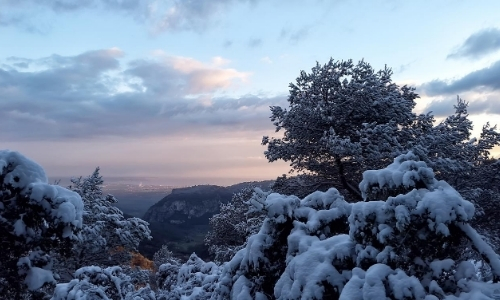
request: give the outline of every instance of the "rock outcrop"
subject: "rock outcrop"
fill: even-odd
[[[145,214],[143,219],[149,222],[158,222],[162,223],[167,222],[173,224],[181,224],[187,222],[191,222],[202,221],[197,219],[203,218],[206,215],[212,215],[217,212],[221,203],[227,203],[231,198],[233,194],[224,187],[209,185],[202,185],[184,188],[173,189],[171,193],[149,208]]]
[[[256,182],[240,183],[232,186],[226,187],[211,185],[201,185],[183,188],[173,189],[171,193],[149,208],[145,214],[143,219],[149,222],[192,225],[197,225],[208,224],[208,219],[215,214],[219,212],[220,204],[229,202],[233,194],[248,186],[256,186],[267,190],[273,181],[265,181],[263,182]]]

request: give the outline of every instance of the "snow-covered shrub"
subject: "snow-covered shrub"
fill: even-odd
[[[210,299],[214,290],[220,274],[220,268],[214,262],[205,262],[193,253],[189,258],[187,262],[179,266],[168,263],[161,265],[157,273],[158,283],[158,299],[161,300],[193,300]]]
[[[174,290],[177,283],[177,278],[180,268],[180,264],[165,263],[159,266],[155,276],[156,280],[156,284],[158,289],[168,292]]]
[[[261,211],[252,209],[252,203],[257,202],[262,202],[268,193],[258,188],[248,187],[233,195],[231,201],[226,204],[221,204],[219,213],[210,218],[210,222],[211,230],[206,234],[205,243],[209,248],[209,253],[214,256],[214,261],[218,263],[229,261],[234,255],[234,254],[245,246],[248,237],[258,232],[265,216]]]
[[[154,253],[153,258],[154,267],[159,268],[161,265],[169,263],[175,265],[181,264],[180,263],[180,262],[177,258],[173,256],[173,252],[169,250],[167,245],[162,245],[162,247],[158,251]]]
[[[347,234],[348,230],[348,224],[347,219],[351,210],[351,205],[345,201],[336,189],[331,189],[326,192],[314,192],[300,201],[300,207],[294,209],[294,227],[287,239],[288,248],[286,262],[286,268],[281,275],[274,288],[274,296],[281,299],[333,299],[337,298],[343,287],[350,277],[350,271],[354,266],[354,244]]]
[[[308,245],[303,245],[303,251],[299,252],[294,256],[291,256],[286,268],[277,282],[274,289],[275,297],[282,299],[337,299],[343,288],[352,275],[350,270],[354,266],[353,250],[354,244],[348,235],[338,235],[322,240],[314,236],[304,236],[304,240],[310,240],[301,242]]]
[[[104,269],[96,266],[89,266],[78,269],[74,274],[75,279],[72,280],[68,283],[61,283],[57,284],[52,300],[70,300],[85,299],[122,300],[130,293],[135,291],[130,277],[123,272],[121,268],[117,266],[105,268]]]
[[[46,175],[42,167],[17,152],[2,150],[0,154],[0,243],[0,294],[7,299],[15,299],[19,298],[28,291],[36,291],[46,284],[55,282],[53,271],[53,255],[67,256],[77,238],[76,233],[82,226],[83,203],[79,195],[59,186],[48,184]]]
[[[351,204],[346,202],[334,188],[325,193],[316,192],[301,200],[296,197],[270,194],[260,208],[268,214],[259,233],[249,238],[246,247],[238,252],[224,267],[216,291],[216,299],[353,299],[492,299],[493,292],[499,285],[487,284],[478,280],[474,266],[470,261],[471,256],[482,259],[482,264],[489,264],[494,282],[500,278],[500,262],[495,252],[469,224],[474,214],[474,206],[447,183],[436,179],[432,170],[412,153],[398,156],[393,163],[384,169],[365,172],[360,187],[364,198],[369,201]]]
[[[474,278],[458,273],[464,268],[473,272],[463,271],[464,274],[475,274],[474,268],[468,260],[473,247],[479,248],[494,268],[498,261],[489,246],[484,243],[468,224],[474,215],[474,206],[445,182],[435,180],[433,170],[411,153],[397,157],[394,162],[385,169],[364,172],[360,188],[365,199],[379,199],[384,201],[371,201],[352,204],[352,211],[349,218],[350,228],[350,236],[355,243],[356,266],[367,272],[365,278],[374,271],[369,270],[379,263],[385,265],[376,268],[386,275],[377,275],[381,281],[397,278],[405,278],[406,283],[417,281],[418,285],[409,289],[414,292],[404,296],[419,300],[423,292],[437,296],[458,293],[464,286],[464,282]],[[397,299],[397,290],[387,293],[391,299]],[[361,280],[361,275],[354,280]]]
[[[249,238],[246,247],[238,252],[231,261],[225,264],[217,290],[218,299],[232,298],[237,299],[272,299],[275,292],[275,284],[284,272],[294,272],[286,270],[294,256],[306,253],[310,245],[340,233],[348,231],[347,220],[350,208],[336,189],[331,189],[326,192],[316,192],[301,200],[294,196],[285,196],[274,193],[269,195],[261,207],[267,216],[259,232]],[[319,257],[318,260],[333,260],[333,257]],[[281,287],[289,284],[284,278]],[[291,278],[299,278],[300,276],[291,274]],[[313,263],[306,266],[314,268]],[[343,261],[343,257],[339,256],[339,261]]]
[[[133,252],[137,252],[138,246],[141,240],[151,238],[147,222],[138,218],[125,218],[122,211],[113,205],[119,200],[111,195],[104,195],[102,189],[103,180],[99,173],[99,167],[91,175],[85,178],[81,177],[71,179],[72,184],[69,188],[80,195],[84,204],[83,227],[81,233],[81,241],[74,246],[71,260],[65,260],[58,263],[62,264],[61,268],[66,268],[70,273],[83,266],[96,265],[103,267],[107,266],[122,265],[128,265],[133,256]]]
[[[127,300],[157,300],[157,297],[155,291],[153,290],[148,286],[141,288],[131,293],[127,294],[126,299]]]

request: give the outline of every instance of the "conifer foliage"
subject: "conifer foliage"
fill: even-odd
[[[9,299],[46,298],[57,300],[109,299],[132,300],[201,300],[252,299],[309,300],[330,299],[353,300],[385,299],[398,300],[448,300],[499,299],[500,283],[500,260],[495,250],[500,249],[500,225],[489,220],[496,217],[500,200],[500,164],[489,152],[500,143],[500,135],[494,126],[484,125],[479,139],[471,138],[472,124],[468,117],[467,103],[458,97],[455,113],[436,124],[432,113],[417,115],[412,112],[417,96],[411,87],[394,85],[389,68],[375,72],[367,62],[337,61],[331,60],[323,66],[317,64],[310,73],[302,72],[296,83],[290,85],[289,108],[271,107],[272,119],[277,131],[285,131],[281,138],[263,137],[263,144],[268,146],[265,155],[270,162],[280,159],[290,162],[292,169],[303,173],[295,177],[279,177],[272,193],[250,188],[237,193],[230,202],[221,206],[221,212],[210,219],[211,230],[205,239],[216,262],[204,262],[194,252],[184,264],[173,256],[166,245],[150,261],[136,252],[139,241],[150,237],[149,223],[137,218],[126,218],[115,205],[117,199],[102,192],[103,181],[98,168],[90,176],[73,179],[69,189],[48,184],[43,168],[16,152],[0,151],[0,293]],[[67,277],[59,276],[65,270]]]
[[[0,258],[0,293],[4,299],[18,299],[29,294],[35,298],[38,289],[55,282],[53,271],[53,255],[65,257],[69,256],[73,245],[77,239],[77,234],[82,226],[83,203],[79,195],[59,186],[48,184],[44,170],[39,165],[16,152],[1,150],[0,155],[0,241],[1,245]]]
[[[88,265],[109,266],[125,264],[132,258],[132,253],[137,251],[140,241],[144,239],[151,239],[150,230],[146,221],[138,218],[125,218],[122,211],[113,205],[118,201],[113,195],[104,195],[102,189],[103,179],[99,172],[101,170],[97,167],[94,172],[89,176],[84,178],[80,177],[71,179],[72,184],[69,188],[80,195],[84,203],[83,228],[81,234],[82,240],[73,248],[74,270]]]
[[[411,126],[416,116],[411,111],[416,105],[415,100],[418,96],[414,93],[414,89],[406,86],[400,87],[391,81],[392,72],[388,67],[377,72],[367,63],[361,60],[357,65],[350,61],[336,61],[332,59],[323,66],[318,63],[309,73],[302,71],[296,82],[290,84],[289,107],[271,106],[271,119],[277,131],[284,131],[283,137],[279,138],[264,137],[262,143],[269,146],[265,154],[270,162],[280,159],[290,162],[292,170],[311,172],[334,183],[339,183],[339,188],[348,192],[351,199],[362,200],[356,185],[361,176],[362,171],[368,167],[377,168],[388,164],[397,155],[401,153],[401,140],[405,137],[402,129]]]
[[[206,245],[209,246],[209,251],[214,257],[214,262],[222,263],[231,259],[235,253],[244,247],[248,237],[258,232],[265,216],[261,211],[252,209],[254,204],[258,204],[264,200],[268,193],[264,192],[258,188],[248,187],[233,195],[231,201],[226,204],[221,204],[220,213],[214,215],[210,220],[211,229],[207,234],[205,240]]]
[[[283,136],[278,138],[263,136],[262,144],[267,146],[266,157],[271,162],[281,159],[290,163],[292,170],[316,176],[319,187],[325,187],[324,182],[329,182],[329,187],[337,187],[349,201],[361,201],[362,196],[357,184],[366,170],[383,168],[397,156],[411,150],[436,171],[438,178],[446,180],[456,189],[473,197],[477,197],[480,189],[488,195],[492,185],[477,180],[486,169],[490,169],[490,150],[500,145],[500,135],[494,126],[487,124],[483,127],[479,138],[471,139],[472,124],[467,111],[468,103],[458,97],[454,114],[437,124],[432,113],[416,115],[413,111],[418,96],[411,87],[396,85],[391,79],[392,71],[387,67],[377,72],[366,62],[338,61],[331,60],[324,65],[317,64],[309,73],[302,71],[296,82],[290,84],[289,107],[285,108],[277,106],[271,107],[271,119],[277,132],[283,131]]]
[[[394,162],[384,169],[365,172],[359,186],[366,201],[352,204],[345,201],[336,189],[314,193],[301,200],[296,197],[273,194],[268,196],[262,208],[268,214],[259,233],[250,238],[246,247],[240,251],[224,267],[216,294],[221,299],[353,299],[476,299],[469,296],[488,298],[493,292],[492,286],[477,281],[475,266],[470,262],[473,257],[481,257],[483,263],[491,268],[494,282],[500,278],[500,262],[496,253],[469,224],[475,212],[473,204],[466,200],[447,183],[436,179],[431,169],[411,152],[397,157]]]

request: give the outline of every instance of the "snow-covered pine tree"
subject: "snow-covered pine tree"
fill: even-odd
[[[157,300],[194,300],[211,299],[213,293],[220,275],[220,270],[219,266],[212,262],[206,262],[200,259],[194,252],[185,263],[181,265],[173,265],[169,263],[161,265],[157,273],[158,286]]]
[[[33,297],[42,297],[41,288],[47,284],[55,283],[53,271],[53,256],[58,255],[66,258],[71,252],[73,244],[77,239],[76,235],[82,224],[83,202],[78,194],[56,185],[48,185],[46,175],[42,167],[17,152],[2,150],[0,154],[0,287],[0,293],[4,299],[19,299],[29,294]]]
[[[359,187],[366,202],[347,203],[334,188],[325,192],[316,192],[301,200],[296,197],[270,194],[261,208],[267,212],[267,216],[258,234],[250,237],[245,248],[239,251],[224,267],[215,293],[218,299],[299,299],[303,300],[322,299],[364,300],[373,299],[493,299],[494,290],[500,285],[479,281],[471,258],[479,259],[491,268],[494,282],[500,278],[500,262],[496,253],[470,225],[474,212],[474,205],[465,199],[452,187],[444,181],[436,179],[432,169],[411,152],[399,156],[386,168],[364,172],[363,179]]]
[[[218,263],[222,263],[230,260],[234,254],[245,246],[248,237],[254,234],[259,230],[264,218],[262,211],[252,210],[252,203],[263,201],[268,193],[264,192],[258,188],[248,187],[234,194],[230,202],[220,205],[220,213],[216,214],[210,218],[209,222],[211,229],[207,234],[205,238],[205,243],[209,248],[209,253],[214,256],[214,261]]]
[[[271,107],[271,119],[277,131],[284,131],[283,137],[279,138],[264,137],[262,143],[269,147],[265,153],[267,159],[271,162],[281,159],[289,162],[293,171],[307,171],[320,177],[345,192],[349,200],[361,200],[361,195],[356,185],[360,180],[362,172],[368,167],[377,168],[386,165],[403,150],[404,128],[412,126],[416,116],[412,112],[417,96],[412,88],[405,86],[400,87],[391,81],[392,71],[386,68],[377,72],[367,63],[361,60],[357,65],[350,61],[337,61],[331,60],[324,65],[317,64],[309,73],[302,71],[296,82],[290,84],[289,109],[276,106]]]
[[[67,283],[61,283],[57,284],[54,294],[51,300],[93,299],[97,300],[101,299],[106,300],[110,299],[114,300],[133,299],[129,297],[135,290],[130,277],[123,272],[121,268],[117,266],[102,268],[95,266],[88,266],[78,269],[74,274],[75,279]]]
[[[72,259],[63,261],[61,268],[65,269],[70,274],[81,267],[93,265],[102,267],[119,265],[123,264],[128,265],[132,256],[132,252],[136,252],[139,244],[141,240],[151,238],[147,222],[138,218],[125,218],[122,211],[113,205],[118,201],[114,196],[103,194],[102,188],[103,180],[98,167],[89,177],[80,177],[71,179],[72,184],[69,188],[80,195],[84,204],[83,227],[81,233],[81,242],[75,245],[73,249]]]
[[[266,218],[259,232],[249,238],[246,246],[236,254],[228,263],[224,265],[216,292],[216,299],[273,299],[276,292],[276,284],[289,264],[291,258],[308,250],[310,245],[336,235],[341,235],[334,243],[322,244],[325,249],[318,254],[321,254],[338,242],[343,244],[349,242],[347,234],[343,234],[348,232],[347,222],[350,206],[339,193],[336,189],[331,189],[326,192],[315,192],[301,200],[295,196],[286,196],[275,193],[269,194],[259,209],[266,213]],[[317,263],[313,259],[300,266],[297,266],[296,271],[309,278],[314,278],[314,267]],[[353,267],[353,263],[345,265],[340,255],[338,263],[348,270]],[[333,299],[334,291],[329,290],[324,299]],[[325,264],[329,262],[328,258],[318,256]],[[320,287],[313,285],[313,290]],[[348,250],[346,256],[350,255]],[[320,288],[319,292],[324,293]]]
[[[168,263],[175,265],[179,265],[180,264],[179,260],[175,257],[173,256],[173,252],[169,250],[168,246],[166,245],[162,245],[162,247],[158,251],[154,253],[153,257],[153,261],[156,268],[158,268],[162,265]]]
[[[417,95],[412,88],[406,86],[400,87],[392,82],[392,72],[388,68],[375,72],[368,63],[362,61],[355,65],[350,61],[336,61],[332,59],[325,65],[318,64],[308,73],[302,71],[296,82],[290,84],[289,107],[271,106],[271,119],[277,131],[283,131],[283,136],[279,138],[264,137],[262,143],[269,146],[265,154],[270,163],[279,159],[290,162],[292,171],[304,172],[319,177],[316,182],[329,182],[328,186],[340,189],[349,201],[357,201],[362,199],[357,184],[365,170],[382,168],[399,155],[411,150],[435,170],[438,178],[446,180],[459,191],[470,196],[479,195],[479,188],[488,195],[492,185],[482,184],[480,176],[492,164],[486,163],[492,159],[489,151],[500,144],[500,136],[495,127],[486,124],[483,128],[479,139],[471,139],[472,123],[467,114],[468,103],[457,97],[457,103],[454,114],[437,124],[432,113],[417,115],[412,113]]]

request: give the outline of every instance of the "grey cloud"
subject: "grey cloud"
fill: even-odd
[[[168,95],[178,97],[183,95],[204,93],[213,90],[227,87],[232,79],[238,78],[243,81],[249,74],[240,72],[233,69],[224,69],[212,66],[205,65],[190,58],[178,57],[172,57],[159,62],[155,61],[138,60],[132,63],[130,69],[126,73],[141,79],[145,87],[154,92],[160,94],[164,94],[169,91],[175,93]]]
[[[454,52],[448,55],[448,58],[479,58],[496,51],[500,49],[500,29],[496,28],[488,28],[477,32],[468,37],[462,45]]]
[[[477,114],[500,114],[500,106],[497,104],[500,103],[500,93],[493,93],[486,96],[472,96],[469,98],[463,100],[469,101],[468,113],[472,115]],[[424,110],[425,112],[432,111],[436,117],[445,117],[450,115],[454,113],[454,105],[456,105],[456,97],[451,96],[443,99],[435,100],[429,103]]]
[[[213,19],[225,9],[237,3],[248,3],[254,5],[260,0],[192,0],[190,1],[174,1],[172,6],[165,7],[161,10],[161,14],[155,16],[155,12],[150,13],[150,18],[156,18],[155,24],[157,31],[180,30],[190,30],[203,31],[212,23]]]
[[[20,1],[12,0],[0,0],[0,5],[3,7],[7,7],[13,9],[23,9],[31,7],[36,7],[45,8],[57,12],[70,12],[80,10],[100,7],[106,9],[113,9],[127,11],[135,10],[141,7],[143,1],[137,0],[24,0]],[[148,1],[147,5],[155,2],[153,1]]]
[[[452,81],[436,80],[426,83],[417,88],[418,90],[423,92],[429,96],[458,94],[467,91],[478,89],[484,89],[496,91],[500,89],[500,61],[497,61],[489,67],[472,72],[459,79],[453,80]]]
[[[425,112],[423,113],[432,112],[433,116],[440,117],[445,117],[450,115],[454,113],[454,104],[455,106],[457,102],[456,97],[448,97],[444,99],[436,100],[432,101],[427,105],[423,111]]]
[[[158,63],[144,60],[138,60],[131,63],[129,68],[125,72],[128,76],[140,78],[142,81],[142,85],[148,89],[148,91],[157,95],[162,95],[166,94],[170,91],[171,92],[169,96],[179,96],[184,93],[185,87],[182,80],[175,76],[176,75],[182,76],[170,68]],[[174,95],[177,91],[180,95]]]
[[[413,64],[418,60],[414,60],[405,64],[401,64],[398,68],[395,69],[395,73],[399,74],[404,72],[410,68],[412,64]]]
[[[25,11],[17,12],[11,12],[7,15],[4,10],[3,13],[0,9],[0,27],[14,27],[19,28],[24,31],[35,34],[46,34],[48,31],[48,26],[44,24],[40,23],[36,24],[33,22],[34,18],[33,15]],[[8,6],[0,1],[0,7],[4,8]]]
[[[258,38],[251,38],[248,42],[248,46],[252,48],[258,47],[262,45],[262,39]]]
[[[28,64],[35,64],[42,69],[36,72],[27,72],[14,69],[0,69],[0,95],[6,100],[0,101],[3,109],[25,111],[24,107],[19,104],[32,108],[41,113],[48,111],[52,105],[75,103],[81,101],[88,101],[90,96],[97,97],[103,94],[109,94],[111,91],[104,81],[104,75],[107,71],[116,70],[119,66],[118,58],[122,53],[112,49],[87,52],[73,57],[65,57],[56,55],[38,60],[24,62]]]
[[[20,69],[25,69],[29,67],[32,61],[33,60],[28,59],[24,59],[15,57],[10,57],[6,59],[11,63],[11,66],[4,64],[2,65],[4,66],[12,67]]]
[[[29,64],[20,62],[21,63],[15,63],[12,65],[18,68],[28,68],[29,66]]]
[[[214,0],[168,1],[144,0],[26,0],[22,1],[0,0],[0,7],[9,8],[0,13],[0,26],[16,26],[32,32],[44,32],[45,30],[40,29],[40,24],[33,25],[33,22],[43,9],[56,13],[70,13],[83,10],[97,9],[121,13],[131,16],[137,21],[150,25],[154,32],[172,31],[179,30],[190,30],[203,31],[214,21],[214,17],[228,7],[237,3],[254,3],[259,0]]]
[[[295,44],[301,41],[306,38],[309,34],[310,30],[312,27],[311,25],[307,25],[295,30],[294,30],[290,28],[283,28],[280,33],[279,38],[283,40],[286,40],[293,44]]]
[[[117,49],[92,51],[71,57],[53,56],[31,61],[24,61],[20,59],[11,59],[10,64],[24,62],[45,67],[36,71],[19,70],[15,68],[0,68],[0,128],[9,129],[0,131],[0,138],[12,141],[17,140],[62,140],[70,138],[76,139],[103,136],[121,136],[130,137],[163,136],[199,133],[264,130],[272,127],[269,117],[269,105],[284,104],[286,97],[262,97],[250,95],[237,98],[221,97],[206,100],[207,95],[191,95],[193,81],[190,75],[162,61],[135,61],[120,69],[120,55]],[[212,77],[212,70],[216,76],[221,70],[206,69],[207,77]],[[119,74],[107,80],[109,70]],[[218,85],[209,85],[214,91],[218,89]]]

